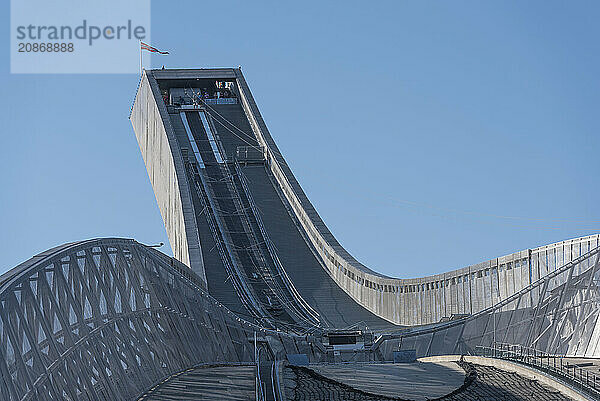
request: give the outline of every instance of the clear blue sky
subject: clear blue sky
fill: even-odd
[[[271,132],[311,200],[337,238],[358,259],[375,270],[399,277],[421,276],[464,266],[522,249],[600,231],[600,190],[597,179],[600,168],[599,112],[600,108],[600,6],[598,2],[530,1],[465,2],[381,1],[370,3],[353,1],[253,2],[152,2],[152,43],[171,52],[169,57],[153,57],[154,66],[181,67],[241,66]],[[60,243],[101,236],[131,237],[146,243],[168,242],[128,115],[139,77],[134,75],[9,75],[9,6],[2,3],[3,37],[0,63],[2,135],[0,151],[0,273],[35,254]]]

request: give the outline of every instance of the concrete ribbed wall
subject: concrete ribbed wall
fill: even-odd
[[[188,183],[181,154],[165,105],[160,96],[158,86],[151,71],[144,71],[132,109],[130,117],[155,195],[157,202],[175,258],[193,269],[206,283],[205,271],[203,264],[196,220]]]

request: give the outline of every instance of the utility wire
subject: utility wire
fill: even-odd
[[[542,218],[533,217],[513,216],[482,212],[445,208],[425,203],[402,199],[392,198],[391,201],[419,208],[435,210],[442,212],[450,213],[454,216],[458,214],[512,221],[518,222],[551,223],[574,224],[583,224],[587,225],[596,224],[600,224],[600,220],[591,220],[580,218],[540,217]],[[213,113],[219,117],[240,133],[251,140],[256,141],[255,136],[246,132],[228,119],[208,104],[202,99],[201,99],[205,106],[212,111],[211,116],[222,126],[236,137],[252,147],[259,149],[260,147],[249,142],[234,132],[222,122],[217,120],[212,114]],[[283,155],[266,144],[269,151],[283,158]],[[561,229],[564,227],[538,226],[533,227],[553,229]],[[277,164],[281,167],[281,165],[277,158],[273,158]],[[451,215],[437,215],[441,217],[447,217]],[[528,226],[523,224],[513,224],[519,226]],[[375,199],[373,196],[369,198]],[[378,197],[379,202],[381,197]]]

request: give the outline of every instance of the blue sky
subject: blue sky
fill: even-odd
[[[339,241],[358,259],[375,270],[398,277],[412,277],[446,271],[522,249],[600,231],[599,144],[600,72],[600,4],[589,1],[416,2],[382,1],[368,4],[363,2],[235,2],[152,2],[152,43],[171,52],[170,56],[152,58],[155,67],[241,66],[269,128],[307,194]],[[60,243],[102,236],[130,237],[146,243],[168,242],[128,116],[138,81],[137,75],[10,75],[9,70],[9,5],[2,3],[4,47],[0,53],[2,144],[0,151],[0,273],[37,253]]]

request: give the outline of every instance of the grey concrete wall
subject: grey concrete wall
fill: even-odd
[[[132,109],[130,117],[155,195],[157,202],[175,258],[193,269],[206,283],[206,279],[202,256],[194,208],[191,199],[189,186],[180,150],[156,81],[151,72],[144,71]]]

